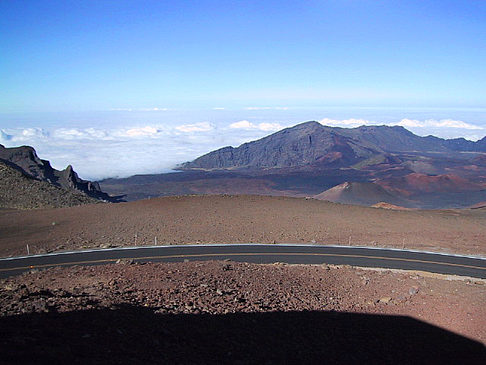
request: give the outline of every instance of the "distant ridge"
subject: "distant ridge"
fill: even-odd
[[[363,126],[355,128],[341,128],[325,126],[315,121],[299,124],[293,127],[284,129],[261,139],[243,144],[237,148],[225,147],[209,153],[177,167],[182,170],[197,169],[213,170],[218,169],[235,169],[287,168],[311,166],[315,168],[348,167],[376,156],[407,152],[456,152],[460,151],[475,152],[486,152],[486,137],[476,142],[469,141],[462,138],[448,140],[432,136],[420,137],[400,126]]]

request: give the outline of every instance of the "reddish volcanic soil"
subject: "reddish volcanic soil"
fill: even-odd
[[[412,173],[403,177],[386,179],[377,181],[377,183],[391,191],[396,191],[406,196],[416,193],[429,193],[452,192],[477,191],[485,188],[483,185],[472,182],[456,175],[450,174],[433,176],[417,173]]]
[[[344,205],[311,199],[256,196],[186,196],[161,198],[118,204],[99,204],[65,208],[22,211],[18,210],[0,210],[0,256],[24,254],[28,243],[32,254],[56,250],[70,250],[83,248],[136,245],[153,245],[157,236],[157,244],[213,243],[305,243],[379,246],[486,255],[486,209],[463,210],[403,211]]]
[[[484,363],[486,336],[486,281],[462,279],[421,273],[371,270],[323,265],[309,266],[276,264],[264,265],[214,261],[206,262],[130,264],[124,263],[92,267],[56,268],[0,280],[0,363],[42,363],[46,362],[105,363],[161,362],[166,363],[235,363],[321,363],[324,358],[331,363]]]

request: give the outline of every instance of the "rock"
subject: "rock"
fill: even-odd
[[[390,297],[383,297],[379,299],[379,303],[387,304],[393,299]]]
[[[419,289],[420,288],[413,286],[415,287],[411,287],[409,290],[409,294],[411,295],[414,295],[418,293]]]
[[[116,264],[121,264],[130,265],[135,263],[136,262],[132,259],[118,259],[116,262]]]
[[[223,291],[222,291],[219,289],[217,289],[216,292],[218,295],[223,295]]]

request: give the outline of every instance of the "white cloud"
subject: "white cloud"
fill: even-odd
[[[229,125],[229,128],[234,129],[256,130],[265,131],[269,132],[272,131],[277,131],[283,128],[283,126],[278,123],[267,123],[263,122],[261,123],[255,124],[246,120],[242,120],[242,121],[235,122]]]
[[[277,131],[283,128],[283,126],[277,123],[259,123],[257,128],[263,131]]]
[[[233,129],[250,129],[256,127],[252,123],[246,120],[242,120],[242,121],[235,122],[231,124],[230,125],[229,127]]]
[[[152,107],[150,108],[111,108],[110,111],[126,111],[130,112],[135,111],[166,111],[171,110],[168,108]]]
[[[355,118],[341,120],[337,120],[326,118],[319,120],[319,124],[320,123],[327,126],[348,127],[357,127],[363,125],[374,125],[379,124],[379,123],[362,119],[353,119]]]
[[[146,126],[144,127],[134,128],[126,130],[125,135],[129,137],[151,136],[155,135],[159,132],[158,129],[151,126]]]
[[[225,110],[225,108],[223,107],[213,107],[212,110]]]
[[[205,132],[210,131],[215,128],[214,127],[211,123],[207,122],[203,122],[199,123],[191,124],[181,125],[174,128],[179,131],[188,133],[193,132]]]
[[[324,118],[319,121],[321,124],[329,126],[346,127],[356,127],[364,125],[378,125],[401,126],[408,128],[454,128],[470,130],[481,130],[485,128],[465,122],[459,120],[445,119],[439,120],[429,119],[422,121],[411,119],[403,119],[398,122],[388,122],[386,123],[361,119],[352,119],[354,118],[339,120]]]
[[[423,121],[407,119],[403,119],[399,122],[392,125],[397,125],[405,127],[426,128],[432,128],[430,127],[439,128],[457,128],[471,130],[481,130],[485,128],[478,126],[458,120],[445,119],[441,120],[436,120],[430,119]]]
[[[286,107],[267,107],[269,106],[263,107],[252,106],[250,107],[246,107],[245,110],[287,110],[290,108]]]
[[[5,130],[2,130],[1,136],[3,140],[13,141],[22,143],[34,139],[42,139],[44,140],[49,137],[49,133],[45,130],[41,128],[22,128],[24,129],[14,130],[9,129]]]

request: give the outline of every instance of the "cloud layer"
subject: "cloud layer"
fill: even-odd
[[[276,123],[267,123],[263,122],[261,123],[255,124],[246,120],[241,120],[243,121],[236,122],[229,125],[229,128],[234,129],[255,130],[259,130],[269,132],[274,132],[279,130],[283,128],[282,124]]]
[[[471,130],[483,130],[486,128],[471,124],[458,120],[445,119],[441,120],[428,119],[423,121],[408,119],[403,119],[397,122],[392,122],[386,123],[360,119],[349,119],[339,120],[324,118],[319,121],[322,125],[345,127],[357,127],[363,125],[378,125],[401,126],[408,128],[451,128]]]
[[[27,145],[33,146],[37,151],[40,158],[49,159],[55,168],[63,169],[70,163],[82,178],[97,180],[109,177],[124,177],[136,174],[168,172],[179,163],[191,160],[212,150],[229,145],[236,146],[248,141],[260,138],[283,127],[279,125],[270,123],[261,123],[254,125],[248,122],[244,125],[238,122],[234,123],[237,127],[225,126],[218,127],[208,121],[199,123],[172,125],[145,125],[114,128],[56,128],[52,129],[38,128],[10,128],[0,129],[0,143],[8,147]]]
[[[71,163],[82,178],[97,180],[108,177],[124,177],[136,174],[168,172],[179,163],[191,160],[210,151],[229,145],[238,146],[243,143],[258,139],[284,128],[297,124],[296,122],[250,121],[245,119],[229,123],[215,123],[207,121],[187,124],[148,123],[138,125],[120,126],[112,128],[104,127],[68,128],[64,127],[50,128],[8,128],[0,129],[0,143],[8,147],[23,145],[34,146],[41,158],[50,160],[55,168],[62,169]],[[438,120],[430,119],[421,120],[405,119],[387,123],[364,119],[337,119],[325,118],[318,121],[325,125],[351,128],[363,125],[396,125],[403,126],[415,133],[421,135],[433,134],[445,138],[464,136],[474,140],[484,137],[486,128],[459,120],[445,119]]]

